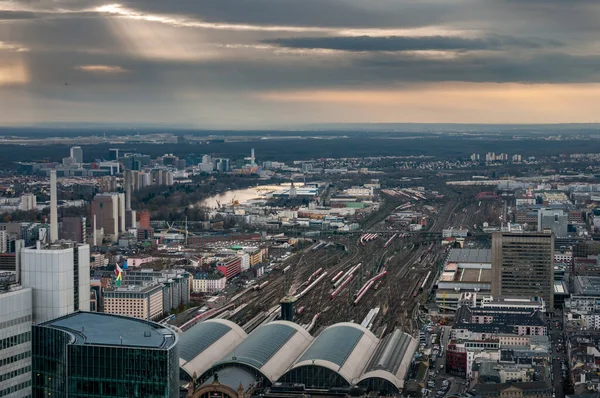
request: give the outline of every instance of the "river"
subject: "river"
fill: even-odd
[[[233,190],[212,196],[203,200],[199,204],[200,206],[214,209],[219,207],[219,203],[222,205],[230,205],[234,199],[241,204],[243,204],[251,200],[268,198],[267,197],[275,191],[287,188],[291,185],[288,182],[280,185],[261,185],[254,187],[245,189]],[[295,186],[299,187],[305,185],[301,183],[295,183]]]

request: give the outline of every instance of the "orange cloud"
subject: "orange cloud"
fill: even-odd
[[[103,65],[82,65],[74,67],[74,69],[87,72],[112,74],[129,72],[130,71],[119,66]]]
[[[257,98],[270,103],[286,103],[295,104],[297,109],[303,109],[306,114],[319,116],[321,122],[384,122],[389,123],[400,122],[479,123],[544,123],[599,122],[596,105],[600,100],[600,84],[535,84],[501,83],[444,83],[409,86],[395,89],[357,91],[351,90],[275,91],[259,94]]]

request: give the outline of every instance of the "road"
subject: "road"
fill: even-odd
[[[562,398],[565,396],[564,389],[564,379],[562,373],[562,364],[566,359],[566,354],[564,350],[558,350],[559,340],[563,339],[563,325],[559,314],[553,318],[549,318],[549,325],[553,329],[549,331],[550,343],[552,347],[552,372],[554,389],[556,398]],[[556,327],[556,322],[559,322],[559,327]]]

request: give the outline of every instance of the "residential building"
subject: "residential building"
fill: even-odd
[[[494,232],[492,240],[492,295],[496,296],[519,297],[528,297],[541,296],[549,309],[554,308],[554,233],[516,233]]]
[[[192,287],[193,292],[198,293],[213,293],[225,290],[227,278],[221,274],[197,273],[194,277]]]
[[[179,338],[173,330],[153,322],[107,314],[90,312],[78,312],[46,322],[33,325],[33,397],[76,397],[89,396],[116,397],[174,398],[179,397],[179,361],[178,346]]]
[[[35,195],[31,193],[27,193],[23,195],[22,195],[20,199],[20,203],[19,210],[24,211],[30,211],[37,210],[37,199]]]
[[[79,244],[72,242],[64,242],[47,245],[42,245],[39,241],[37,246],[22,249],[20,255],[21,277],[21,284],[25,287],[30,287],[33,291],[33,320],[37,323],[69,314],[77,310],[89,311],[90,289],[90,247],[86,244]]]
[[[15,273],[0,273],[0,396],[18,398],[31,396],[31,354],[32,346],[31,341],[32,319],[32,289],[22,287],[16,283]]]

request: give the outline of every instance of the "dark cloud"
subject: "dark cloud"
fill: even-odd
[[[0,21],[5,20],[19,20],[36,19],[40,17],[40,14],[36,12],[26,11],[18,11],[0,10]]]
[[[428,1],[411,2],[403,1],[379,1],[375,3],[362,0],[256,0],[180,1],[171,2],[162,1],[124,0],[124,5],[148,12],[164,14],[176,14],[191,18],[198,18],[208,22],[243,23],[265,25],[311,26],[356,28],[361,27],[412,27],[439,23],[444,17],[456,9],[456,5],[450,2]]]
[[[392,51],[439,50],[456,50],[460,51],[475,50],[493,50],[513,48],[535,49],[550,46],[558,46],[562,44],[554,40],[519,38],[504,36],[494,36],[478,39],[443,36],[411,37],[400,36],[380,37],[362,36],[358,37],[301,37],[264,40],[265,43],[292,48],[315,49],[325,49],[349,51]]]

